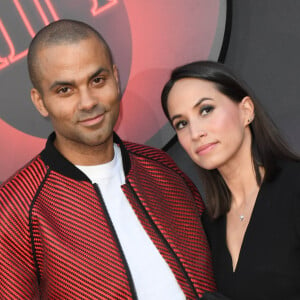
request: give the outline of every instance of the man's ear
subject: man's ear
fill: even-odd
[[[119,84],[119,73],[116,65],[114,63],[113,68],[113,74],[115,79]]]
[[[38,90],[34,88],[31,91],[31,98],[34,105],[39,112],[43,117],[48,117],[49,114],[44,104],[44,102],[42,96]]]
[[[254,104],[252,100],[249,96],[245,96],[240,103],[240,106],[243,113],[243,117],[244,119],[245,125],[249,125],[253,120],[255,116],[255,111]]]
[[[115,79],[118,86],[118,90],[120,94],[121,89],[120,87],[120,83],[119,72],[117,67],[114,63],[113,68],[113,75]]]

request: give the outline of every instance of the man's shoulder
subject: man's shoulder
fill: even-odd
[[[154,153],[159,154],[159,153],[163,155],[168,155],[162,150],[161,149],[146,145],[133,142],[127,141],[123,141],[124,144],[127,150],[131,152],[135,152],[139,154],[140,153],[150,153],[148,154]]]
[[[156,168],[163,172],[166,171],[173,176],[172,179],[177,178],[179,182],[184,183],[189,190],[193,193],[193,196],[196,200],[198,206],[200,210],[200,214],[202,213],[205,207],[198,190],[194,183],[191,180],[177,165],[169,155],[164,151],[160,149],[149,146],[144,145],[125,141],[124,144],[128,152],[135,156],[143,162],[147,164],[150,163],[152,164],[152,167]]]
[[[165,168],[181,177],[185,181],[189,183],[191,182],[184,172],[180,169],[176,163],[170,155],[161,149],[156,148],[154,147],[136,143],[126,141],[122,142],[129,153],[140,161],[147,164],[151,163],[154,166],[160,168]]]
[[[10,241],[5,237],[8,236],[14,237],[16,244],[23,241],[23,238],[25,243],[29,241],[28,236],[24,233],[28,232],[30,213],[34,199],[41,186],[41,182],[44,180],[46,172],[46,166],[38,155],[30,161],[4,182],[3,183],[0,188],[0,227],[4,230],[0,235],[1,243],[10,244]]]
[[[37,155],[34,157],[3,182],[0,187],[0,191],[7,190],[22,190],[27,186],[28,189],[36,184],[41,181],[47,171],[47,167],[39,155]]]
[[[165,164],[173,167],[173,166],[177,168],[177,166],[173,160],[166,152],[161,149],[156,148],[151,146],[140,144],[132,142],[125,141],[123,142],[128,152],[132,153],[132,154],[140,157],[143,158],[155,161],[159,163]]]

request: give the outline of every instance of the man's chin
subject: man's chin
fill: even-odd
[[[100,134],[102,135],[96,135],[93,137],[88,137],[88,138],[85,136],[82,141],[82,144],[84,144],[87,146],[93,147],[104,146],[102,145],[113,143],[113,134],[111,133],[110,135],[106,135]]]

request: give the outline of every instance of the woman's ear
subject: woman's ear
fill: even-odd
[[[240,103],[240,106],[243,113],[243,117],[244,123],[246,126],[250,124],[253,120],[255,116],[255,111],[254,104],[252,100],[249,96],[245,96]]]
[[[34,88],[31,91],[31,98],[34,105],[39,112],[43,117],[48,117],[49,114],[44,104],[44,102],[42,96],[38,90]]]

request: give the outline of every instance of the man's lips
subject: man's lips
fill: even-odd
[[[80,124],[84,126],[88,126],[87,127],[96,125],[101,122],[104,116],[104,114],[100,114],[93,117],[87,118],[86,118],[82,120],[79,121]]]
[[[203,155],[209,152],[216,146],[217,142],[211,142],[213,143],[208,143],[199,147],[196,149],[196,153],[199,155]]]

